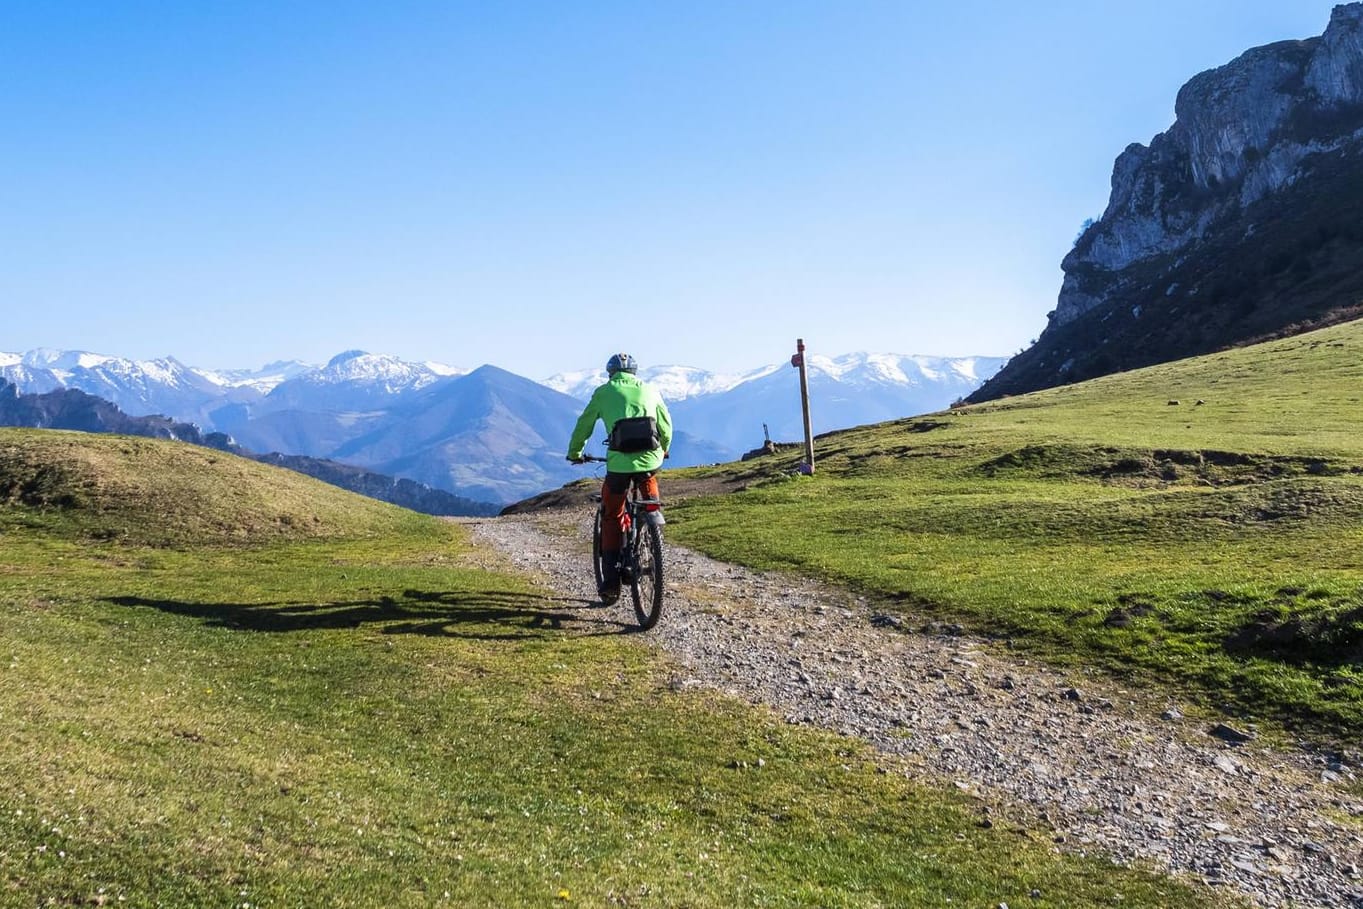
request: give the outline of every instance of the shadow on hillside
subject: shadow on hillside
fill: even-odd
[[[407,590],[400,596],[332,603],[248,603],[196,602],[126,596],[104,598],[117,606],[149,608],[202,620],[210,626],[258,632],[288,632],[375,626],[385,634],[414,634],[488,640],[512,640],[533,638],[561,632],[579,637],[629,633],[638,628],[610,617],[596,601],[562,597],[554,598],[497,590],[450,592]],[[544,608],[549,604],[563,604],[558,608]]]

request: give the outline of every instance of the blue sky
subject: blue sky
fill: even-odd
[[[471,367],[489,362],[533,378],[597,363],[621,348],[643,361],[734,371],[785,359],[802,336],[813,351],[1008,355],[1042,331],[1062,280],[1059,264],[1085,219],[1103,211],[1114,157],[1172,124],[1174,96],[1185,80],[1256,45],[1322,33],[1334,3],[1314,0],[1187,0],[1011,2],[507,2],[0,2],[0,351],[71,347],[140,358],[169,355],[205,367],[251,367],[285,357],[320,362],[350,347]]]

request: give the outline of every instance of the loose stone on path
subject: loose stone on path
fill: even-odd
[[[718,562],[665,542],[668,596],[660,624],[636,640],[665,650],[680,667],[671,687],[678,692],[704,685],[771,708],[781,717],[863,739],[887,754],[900,757],[924,785],[961,788],[1037,825],[1048,825],[1059,848],[1105,852],[1118,862],[1145,862],[1220,887],[1235,888],[1259,906],[1363,907],[1363,806],[1353,770],[1363,755],[1343,759],[1269,749],[1249,730],[1226,724],[1198,726],[1172,705],[1137,707],[1131,695],[1090,675],[1078,680],[1019,659],[1004,647],[968,637],[957,625],[918,622],[838,589],[782,575],[759,573]],[[599,632],[605,618],[626,630],[634,621],[626,600],[609,610],[588,606],[595,594],[589,567],[590,509],[464,520],[478,542],[507,554],[520,568],[538,575],[555,597],[582,600],[580,629],[565,619],[563,631]]]

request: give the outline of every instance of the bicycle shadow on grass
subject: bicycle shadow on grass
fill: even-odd
[[[637,627],[604,614],[594,601],[495,590],[449,591],[406,590],[400,596],[313,603],[287,602],[203,602],[128,596],[105,597],[103,601],[117,606],[153,609],[201,620],[208,626],[245,631],[276,633],[373,627],[385,634],[407,634],[487,640],[521,640],[560,634],[575,636],[600,636],[632,633]]]

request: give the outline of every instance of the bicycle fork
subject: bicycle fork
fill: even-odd
[[[632,583],[635,575],[634,567],[636,558],[635,547],[635,537],[632,517],[627,506],[621,514],[620,524],[622,545],[620,550],[618,571],[622,583]]]

